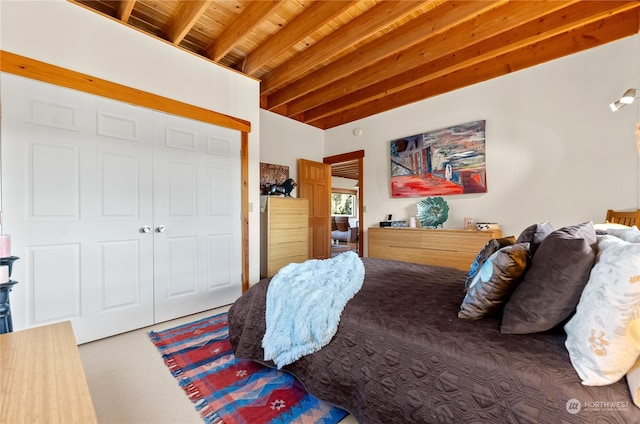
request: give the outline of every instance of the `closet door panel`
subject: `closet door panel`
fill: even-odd
[[[2,178],[3,232],[12,236],[12,254],[21,258],[14,263],[12,279],[18,281],[11,294],[13,323],[15,330],[70,319],[78,342],[82,343],[148,325],[153,324],[153,235],[139,232],[144,225],[152,226],[152,135],[149,111],[67,89],[10,75],[2,74]]]
[[[161,321],[231,303],[241,294],[241,278],[240,133],[222,128],[186,119],[165,115],[155,125],[154,168],[154,220],[156,224],[155,245],[155,288],[156,320]],[[165,228],[162,232],[158,231],[161,226]]]

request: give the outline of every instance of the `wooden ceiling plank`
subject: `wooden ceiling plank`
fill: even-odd
[[[211,45],[206,50],[204,55],[217,62],[233,49],[235,45],[239,44],[243,38],[259,25],[273,10],[279,6],[280,0],[263,0],[250,2],[244,11],[232,22],[227,27]]]
[[[136,2],[136,0],[121,0],[118,5],[117,12],[117,18],[121,21],[127,23],[130,17]]]
[[[179,44],[194,26],[198,20],[206,11],[213,2],[213,0],[196,0],[192,1],[182,2],[178,10],[165,34],[165,38],[175,45]]]
[[[379,61],[375,64],[357,73],[357,78],[348,79],[344,78],[327,87],[291,102],[288,109],[289,113],[299,113],[316,107],[339,98],[349,93],[390,78],[407,70],[412,69],[445,56],[463,46],[476,45],[498,34],[537,20],[550,13],[561,11],[567,6],[576,2],[552,2],[530,2],[524,9],[521,2],[512,2],[498,8],[493,8],[442,33],[435,33],[430,37],[415,45],[398,53],[394,56],[389,56]]]
[[[504,53],[474,65],[406,89],[363,104],[357,107],[339,112],[314,121],[305,121],[305,123],[323,129],[327,129],[428,98],[504,75],[595,47],[629,36],[637,34],[640,27],[640,20],[637,7],[622,13],[613,15],[603,19],[521,48],[517,50]]]
[[[479,63],[491,58],[555,36],[573,29],[610,16],[614,13],[621,13],[633,9],[639,9],[640,5],[626,2],[600,2],[597,6],[594,1],[589,4],[579,3],[550,15],[541,20],[538,26],[524,25],[512,29],[502,34],[497,35],[482,43],[472,44],[445,57],[439,57],[416,68],[411,69],[395,76],[381,80],[360,89],[350,92],[348,96],[344,96],[322,104],[315,108],[305,112],[305,120],[313,121],[394,93],[422,83]],[[594,14],[590,15],[584,13],[587,9]],[[613,10],[608,8],[616,5]],[[599,7],[598,12],[593,9]]]
[[[270,95],[268,99],[269,107],[276,107],[282,104],[289,102],[351,74],[354,74],[386,57],[393,61],[393,56],[398,52],[420,43],[422,46],[428,40],[464,22],[468,22],[472,17],[497,7],[510,4],[504,0],[495,2],[446,2],[381,37],[344,56],[278,91]],[[468,25],[466,31],[472,31],[474,26]],[[298,109],[297,113],[302,112],[306,109]],[[316,105],[312,103],[307,109]]]
[[[405,0],[403,1],[384,1],[376,5],[369,10],[338,29],[267,74],[263,79],[261,86],[261,94],[268,94],[281,87],[289,81],[307,70],[311,69],[354,44],[359,42],[408,14],[423,5],[422,1]]]
[[[357,2],[353,0],[348,1],[321,1],[313,3],[293,20],[259,46],[246,56],[243,66],[242,72],[250,75],[254,75],[256,71],[270,60],[279,55],[284,51],[304,39],[310,33],[320,28],[332,20]]]

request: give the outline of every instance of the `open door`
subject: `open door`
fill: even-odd
[[[363,149],[356,151],[325,157],[322,162],[332,165],[332,175],[350,179],[357,180],[358,192],[358,253],[360,257],[364,256],[363,246],[364,200],[364,166],[363,162],[365,153]],[[334,168],[336,164],[341,165]],[[339,170],[338,173],[333,171]]]
[[[327,164],[303,159],[299,159],[298,164],[298,188],[297,186],[298,197],[309,199],[309,258],[316,259],[325,259],[331,257],[330,235],[331,227],[331,213],[330,206],[331,184],[331,166]]]

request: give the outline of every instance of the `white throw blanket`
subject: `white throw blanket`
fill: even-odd
[[[312,259],[299,264],[290,264],[281,269],[272,279],[267,291],[266,302],[266,330],[262,343],[266,360],[272,360],[280,368],[295,361],[303,356],[318,351],[328,343],[336,333],[342,312],[347,303],[361,288],[364,278],[364,264],[355,252],[346,252],[330,259],[320,260]]]

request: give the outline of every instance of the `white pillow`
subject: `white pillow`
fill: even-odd
[[[629,227],[622,229],[611,229],[607,230],[607,233],[614,236],[631,243],[640,243],[640,230],[635,226]]]
[[[627,325],[633,320],[640,317],[640,244],[627,242],[611,235],[598,238],[598,255],[588,281],[583,291],[575,314],[565,326],[567,337],[565,344],[573,366],[584,384],[596,386],[614,383],[624,376],[634,363],[640,354],[640,347],[635,345],[626,332]]]
[[[636,406],[640,407],[640,356],[626,374],[627,382],[633,402]],[[626,332],[630,339],[636,346],[640,347],[640,318],[632,320],[627,326]]]
[[[626,377],[632,399],[636,406],[640,407],[640,356],[627,373]]]
[[[621,224],[616,223],[612,223],[606,222],[608,223],[602,223],[594,224],[594,228],[597,230],[601,230],[608,231],[612,229],[626,229],[630,228],[629,226]]]

